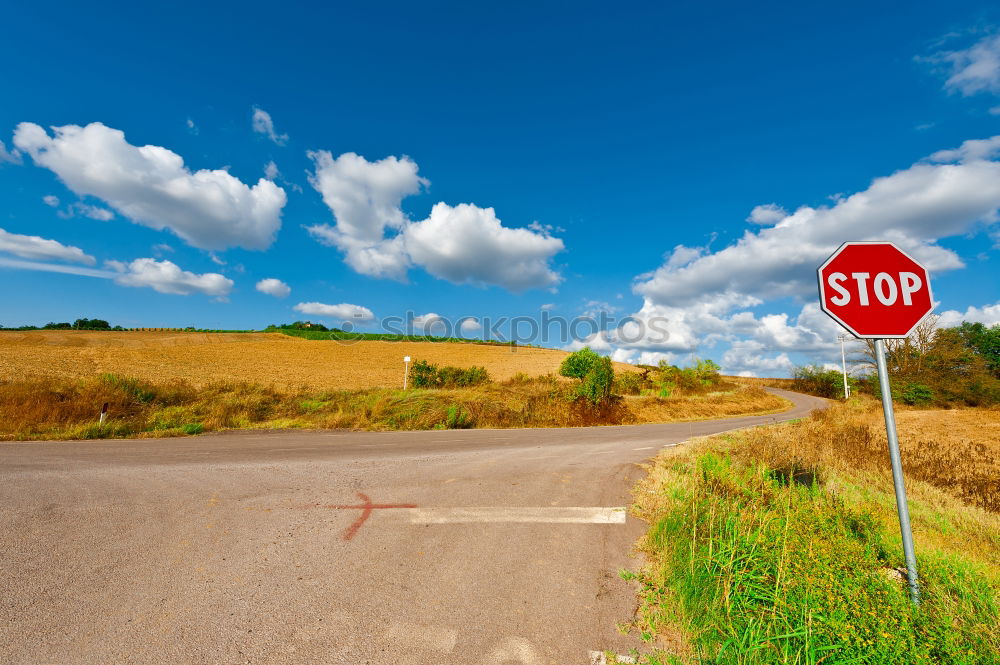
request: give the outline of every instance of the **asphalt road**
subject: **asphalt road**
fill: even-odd
[[[179,439],[0,444],[0,664],[295,664],[586,664],[591,651],[609,649],[624,653],[638,642],[617,632],[615,623],[630,620],[635,608],[635,589],[616,575],[620,569],[638,566],[631,550],[645,525],[623,515],[631,487],[643,472],[637,465],[667,446],[700,435],[803,416],[824,401],[776,390],[796,405],[781,415],[674,424],[570,429],[436,431],[385,433],[326,431],[238,432]]]

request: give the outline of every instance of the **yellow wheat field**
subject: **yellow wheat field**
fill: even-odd
[[[0,332],[0,381],[40,377],[86,377],[108,372],[159,382],[180,377],[197,386],[221,380],[234,380],[286,387],[347,388],[390,387],[402,384],[404,355],[439,365],[484,366],[494,380],[507,380],[519,372],[532,376],[556,373],[566,353],[558,350],[455,343],[361,341],[355,342],[311,341],[276,333],[96,332],[75,331],[34,331],[26,332]]]

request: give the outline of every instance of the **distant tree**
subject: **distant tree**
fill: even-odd
[[[1000,323],[989,327],[980,322],[973,323],[965,322],[955,329],[966,345],[980,354],[983,358],[989,370],[996,376],[1000,377]]]
[[[49,322],[42,327],[43,330],[70,330],[73,326],[68,322],[57,323],[53,322]]]
[[[308,321],[297,321],[289,324],[270,325],[264,330],[303,330],[325,332],[331,331],[331,329],[322,324]]]
[[[77,330],[110,330],[111,328],[110,324],[106,321],[98,319],[94,319],[82,318],[75,321],[72,327]]]
[[[980,323],[963,322],[960,326],[949,328],[935,328],[936,319],[932,317],[919,326],[909,338],[898,340],[886,340],[886,355],[893,398],[916,406],[962,404],[973,406],[1000,404],[1000,325],[988,327]],[[865,382],[865,387],[877,396],[881,393],[875,376],[871,374]],[[874,349],[869,341],[868,361],[873,366]]]

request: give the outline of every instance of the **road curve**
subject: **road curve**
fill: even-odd
[[[825,400],[773,389],[795,405],[783,414],[685,423],[591,428],[398,432],[243,431],[180,439],[0,443],[0,552],[4,553],[0,594],[0,662],[11,665],[117,663],[213,665],[239,663],[307,665],[372,664],[585,664],[591,650],[624,650],[637,645],[614,628],[635,610],[634,588],[618,579],[617,570],[635,565],[629,554],[644,525],[615,510],[629,502],[629,489],[643,472],[636,466],[664,447],[696,436],[801,417],[826,404]]]

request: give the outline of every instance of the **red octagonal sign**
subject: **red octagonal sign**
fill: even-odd
[[[821,309],[859,338],[905,338],[933,309],[929,275],[925,268],[890,242],[846,242],[818,270]]]

